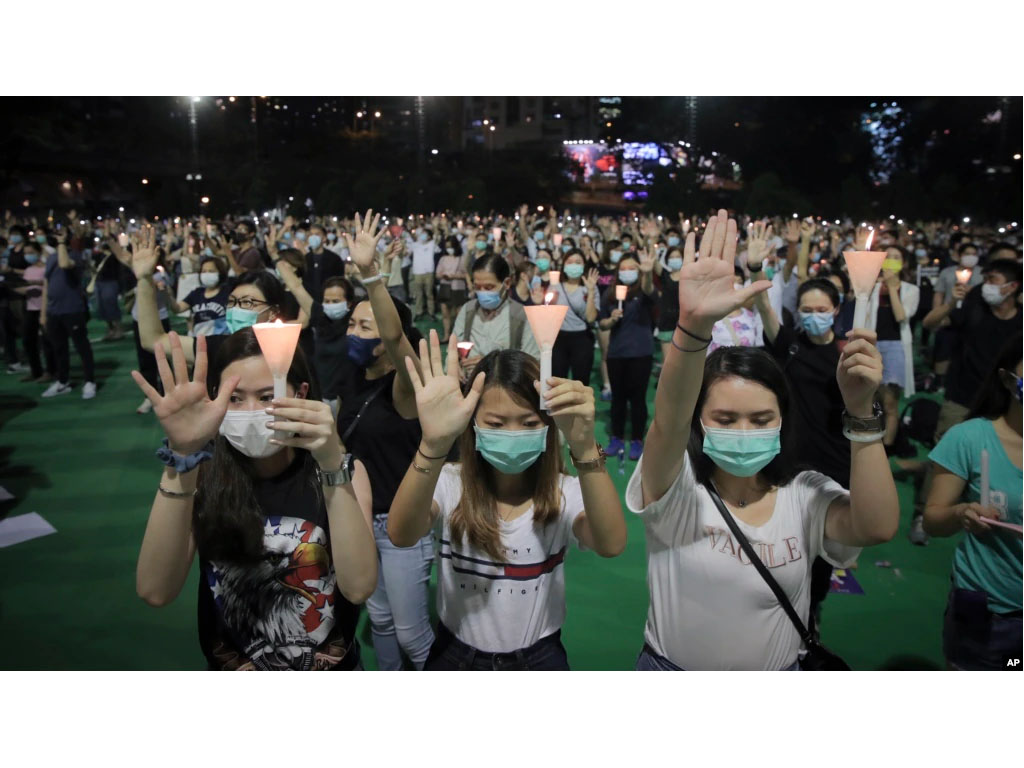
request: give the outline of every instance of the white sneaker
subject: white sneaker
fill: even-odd
[[[153,406],[150,400],[147,397],[142,403],[136,410],[136,414],[146,414],[152,411]]]
[[[68,383],[63,383],[55,381],[42,393],[41,397],[48,398],[72,392],[72,386]]]
[[[28,366],[22,363],[14,363],[7,366],[6,371],[10,374],[23,373],[29,370]]]
[[[83,387],[82,398],[86,400],[93,399],[96,395],[96,384],[93,382],[86,382]]]

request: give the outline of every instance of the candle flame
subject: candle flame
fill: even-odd
[[[966,284],[970,279],[972,274],[972,270],[967,268],[956,270],[956,275],[957,279],[960,284]]]
[[[280,326],[284,324],[280,318],[277,318],[274,323],[275,326]]]
[[[866,242],[865,249],[866,251],[870,251],[873,238],[874,234],[874,229],[869,234]]]
[[[555,293],[553,292],[549,292],[545,294],[545,305],[547,305],[551,303],[551,302],[555,297]]]

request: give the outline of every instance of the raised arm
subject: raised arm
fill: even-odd
[[[795,268],[796,268],[798,260],[798,244],[800,240],[800,224],[796,219],[787,221],[784,233],[784,238],[787,244],[787,253],[786,262],[783,269],[783,282],[788,283]]]
[[[138,238],[134,241],[131,265],[137,279],[136,299],[141,347],[156,354],[158,347],[166,350],[170,348],[169,338],[160,321],[155,284],[153,279],[157,258],[155,250],[155,234],[152,227],[146,226],[140,233]],[[186,361],[190,363],[195,360],[195,338],[185,337],[180,341]]]
[[[585,319],[587,323],[593,323],[598,318],[598,310],[597,306],[599,273],[597,269],[592,268],[588,272],[584,280],[584,284],[587,290],[585,313]]]
[[[644,294],[649,296],[654,293],[655,287],[654,288],[653,270],[656,261],[652,254],[646,251],[640,251],[638,255],[640,276],[640,286],[641,290]]]
[[[356,214],[357,233],[355,239],[346,233],[345,238],[353,261],[359,270],[362,282],[367,291],[380,336],[390,360],[397,370],[394,384],[393,399],[396,410],[405,419],[416,419],[416,407],[415,394],[409,372],[404,363],[404,358],[411,357],[416,361],[415,353],[403,330],[400,317],[378,266],[376,255],[377,245],[385,230],[378,230],[380,215],[368,210],[364,220]],[[396,241],[389,246],[388,254],[397,255],[402,247]]]
[[[825,537],[846,545],[862,547],[887,542],[895,536],[899,520],[899,502],[887,455],[882,441],[862,442],[851,440],[850,496],[833,502],[828,511],[825,527]],[[876,347],[876,333],[865,329],[855,329],[848,334],[850,340],[843,349],[837,371],[837,378],[847,412],[855,418],[872,418],[875,393],[882,381],[882,358]]]
[[[275,263],[277,269],[286,288],[295,298],[304,314],[307,318],[312,316],[313,308],[316,302],[304,287],[302,280],[298,277],[294,267],[284,259],[278,259]]]
[[[688,234],[684,248],[684,262],[679,279],[680,323],[673,332],[672,343],[658,382],[653,423],[648,431],[642,469],[642,486],[645,505],[661,498],[677,477],[682,467],[690,433],[690,426],[701,385],[706,350],[714,323],[734,311],[753,296],[768,289],[771,284],[767,281],[758,281],[740,290],[734,289],[736,239],[736,222],[728,218],[725,210],[720,210],[717,216],[710,220],[701,241],[699,256],[695,249],[695,233]]]
[[[58,265],[61,269],[66,270],[72,269],[76,266],[68,251],[66,243],[66,232],[60,232],[56,234],[57,242]]]
[[[772,226],[766,222],[760,220],[749,227],[748,246],[746,254],[746,264],[752,280],[759,279],[763,276],[763,265],[765,260],[770,253],[771,247],[769,243],[773,237]],[[766,338],[773,344],[778,335],[781,324],[772,306],[767,292],[759,292],[755,298],[755,306],[761,318]]]
[[[415,391],[415,400],[422,430],[422,438],[417,452],[394,497],[388,514],[387,531],[391,542],[400,548],[412,546],[428,533],[439,513],[439,507],[431,500],[443,465],[455,441],[466,429],[473,415],[484,385],[484,373],[477,374],[468,392],[463,396],[460,385],[457,340],[453,334],[449,339],[447,353],[447,372],[442,368],[440,346],[436,330],[431,329],[429,352],[426,340],[420,340],[420,372],[411,356],[405,359],[405,366]]]
[[[155,607],[165,606],[176,598],[185,582],[196,550],[196,544],[192,531],[192,513],[199,467],[183,474],[167,466],[162,473],[157,494],[152,505],[137,563],[136,588],[138,595],[148,604]],[[216,436],[239,377],[233,377],[224,384],[216,400],[209,400],[206,382],[207,359],[204,337],[199,337],[194,379],[189,381],[185,359],[179,337],[173,332],[169,337],[173,368],[173,376],[162,347],[158,345],[155,356],[164,391],[162,397],[138,371],[132,371],[132,378],[154,405],[154,411],[168,439],[170,450],[184,456],[200,451]]]

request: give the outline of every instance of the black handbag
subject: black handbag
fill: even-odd
[[[800,669],[806,671],[851,671],[850,667],[841,657],[825,648],[809,631],[798,615],[785,593],[754,551],[749,542],[738,526],[716,490],[708,485],[708,490],[711,497],[741,548],[778,600],[781,606],[796,629],[806,650],[806,654],[799,662]]]

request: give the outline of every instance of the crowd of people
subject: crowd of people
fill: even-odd
[[[626,514],[638,515],[646,534],[650,599],[646,629],[637,628],[638,670],[843,668],[817,640],[832,569],[850,567],[864,549],[893,539],[901,518],[893,473],[915,481],[910,540],[959,535],[943,632],[943,651],[951,669],[1001,669],[1021,651],[1022,538],[1021,259],[1018,231],[940,222],[857,222],[807,217],[590,215],[526,205],[510,212],[292,217],[279,213],[141,220],[63,213],[42,219],[6,214],[0,230],[0,306],[7,371],[46,399],[73,394],[69,340],[81,361],[81,398],[101,397],[87,325],[94,314],[107,325],[99,346],[125,337],[123,312],[130,309],[142,414],[153,412],[167,435],[157,454],[163,467],[138,560],[137,591],[152,606],[176,600],[197,554],[201,571],[199,641],[211,669],[358,669],[363,666],[354,627],[365,602],[379,669],[569,669],[560,631],[566,614],[564,559],[571,544],[611,559],[626,547]],[[282,399],[251,326],[277,320],[302,324]],[[525,308],[546,304],[567,306],[542,388],[539,346]],[[883,267],[870,294],[855,298],[844,251],[884,251]],[[623,500],[606,469],[609,459],[634,468]],[[595,440],[597,400],[610,402],[607,446]],[[428,585],[436,562],[438,623],[431,622]],[[867,302],[866,322],[855,328],[856,302]]]

